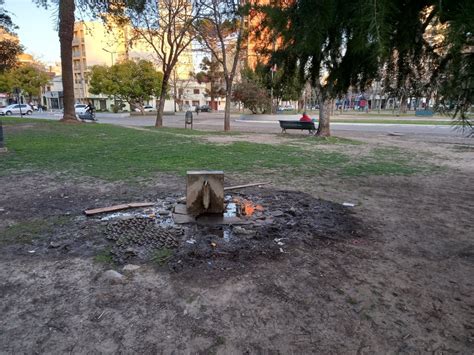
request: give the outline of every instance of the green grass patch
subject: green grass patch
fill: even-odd
[[[386,124],[392,124],[415,125],[452,125],[453,123],[452,121],[440,120],[420,120],[386,119],[343,119],[333,118],[332,121],[334,123],[363,123]]]
[[[170,260],[173,255],[173,251],[172,250],[165,247],[165,248],[158,249],[153,252],[151,259],[152,261],[160,266],[164,265]]]
[[[36,123],[40,120],[37,119],[25,118],[6,116],[0,116],[0,120],[4,126],[8,125],[12,125],[24,123]]]
[[[47,219],[31,219],[20,222],[4,228],[0,228],[0,244],[27,244],[32,243],[35,239],[47,236],[53,232],[55,227],[65,225],[70,221],[69,217],[61,216]]]
[[[94,256],[94,260],[95,262],[109,265],[115,264],[114,263],[110,248],[106,248],[98,254]]]
[[[344,167],[341,171],[342,174],[348,176],[390,175],[408,175],[432,171],[435,167],[422,162],[411,152],[395,148],[377,148],[372,151],[370,155],[359,159]]]
[[[327,174],[353,176],[357,175],[384,174],[408,174],[420,171],[419,162],[412,164],[416,157],[412,154],[390,149],[385,151],[375,150],[360,160],[354,160],[347,153],[346,145],[352,145],[354,150],[361,142],[335,137],[324,138],[316,137],[297,137],[288,144],[263,144],[247,142],[235,142],[227,144],[218,144],[205,141],[201,136],[217,133],[172,128],[139,130],[104,124],[68,124],[52,121],[33,120],[34,126],[23,126],[25,119],[8,118],[4,121],[17,126],[6,130],[5,138],[9,153],[0,155],[0,175],[11,175],[18,172],[33,171],[62,172],[72,176],[88,176],[111,181],[125,181],[132,182],[149,178],[161,172],[184,175],[187,170],[202,169],[223,170],[227,173],[251,174],[252,176],[289,177]],[[334,148],[318,149],[318,145],[330,145]]]
[[[156,128],[152,126],[145,128],[155,131],[163,133],[168,133],[177,135],[194,136],[198,137],[207,136],[216,136],[216,135],[220,136],[224,135],[225,136],[238,136],[243,134],[237,131],[226,132],[220,131],[208,131],[202,130],[188,129],[169,127]]]
[[[334,136],[326,137],[310,136],[310,135],[302,137],[296,135],[282,134],[283,137],[309,143],[313,145],[362,145],[366,143],[360,141],[339,137]]]

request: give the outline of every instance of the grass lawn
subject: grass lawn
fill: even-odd
[[[5,138],[9,153],[0,156],[0,175],[8,175],[23,171],[39,171],[62,172],[78,175],[95,177],[111,181],[131,181],[151,177],[158,172],[167,172],[184,175],[187,170],[198,169],[216,169],[228,172],[251,173],[255,176],[278,176],[282,178],[290,178],[295,175],[304,176],[327,174],[342,177],[369,175],[399,174],[403,175],[427,171],[432,168],[422,157],[395,148],[367,149],[355,159],[351,154],[361,143],[350,140],[334,138],[326,139],[307,137],[292,140],[287,144],[262,144],[242,141],[225,144],[208,143],[203,137],[214,135],[224,135],[223,133],[194,131],[172,128],[144,131],[103,124],[65,124],[57,122],[8,117],[3,119],[5,127]]]
[[[365,123],[388,124],[400,124],[423,125],[453,125],[453,121],[443,120],[420,120],[398,119],[379,119],[375,118],[371,119],[348,119],[333,117],[331,122],[336,123],[334,122],[341,123]]]

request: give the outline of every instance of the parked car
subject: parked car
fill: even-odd
[[[156,110],[153,106],[149,105],[144,105],[144,112],[149,112],[156,111]],[[136,113],[137,112],[141,112],[140,108],[135,108]]]
[[[89,105],[83,104],[75,104],[75,113],[78,114],[84,114],[86,111],[86,107]]]
[[[277,111],[292,111],[296,109],[291,105],[286,105],[284,106],[279,106],[277,109]]]
[[[212,108],[208,105],[203,105],[199,108],[201,112],[212,112]]]
[[[26,104],[14,104],[10,105],[0,109],[0,115],[6,115],[8,116],[14,114],[20,114],[20,106],[21,108],[21,114],[24,115],[31,115],[33,111],[32,107]]]

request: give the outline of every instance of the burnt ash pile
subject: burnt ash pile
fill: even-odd
[[[349,209],[339,204],[317,199],[305,193],[290,191],[259,190],[255,193],[226,195],[227,212],[222,216],[200,216],[195,219],[174,213],[182,209],[182,204],[168,204],[164,210],[162,205],[147,213],[125,219],[110,219],[105,229],[105,237],[113,243],[111,252],[115,261],[121,264],[130,262],[137,263],[150,261],[157,251],[164,250],[171,255],[167,265],[172,269],[177,270],[203,265],[207,267],[222,269],[232,269],[261,257],[273,259],[289,253],[294,247],[303,243],[305,247],[317,247],[321,240],[341,241],[358,237],[360,225]]]

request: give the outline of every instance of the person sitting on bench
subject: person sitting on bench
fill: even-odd
[[[298,120],[301,122],[312,122],[312,119],[305,113],[307,112],[303,112],[303,113],[302,117]]]

